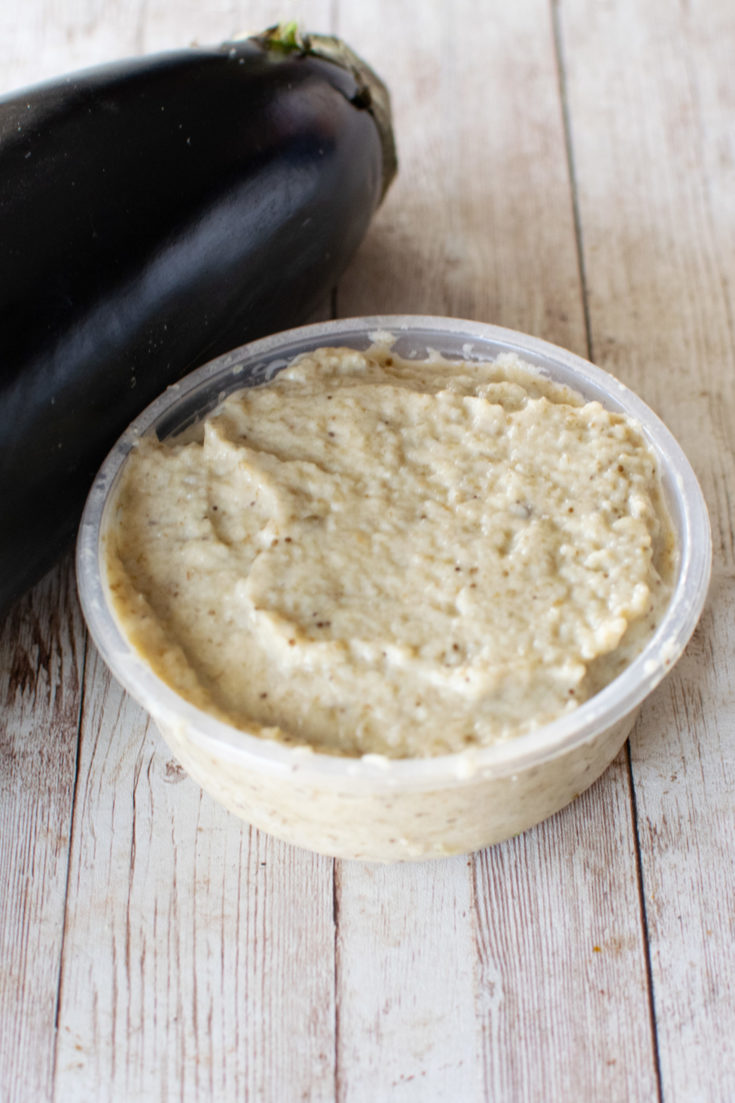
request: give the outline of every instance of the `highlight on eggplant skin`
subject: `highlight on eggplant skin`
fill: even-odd
[[[51,566],[72,540],[88,489],[103,458],[130,421],[166,387],[191,370],[238,345],[307,320],[334,285],[363,236],[397,168],[388,93],[380,79],[338,39],[271,31],[213,48],[190,48],[101,66],[0,98],[0,615]]]

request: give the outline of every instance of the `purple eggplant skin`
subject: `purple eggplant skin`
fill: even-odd
[[[305,321],[334,285],[362,238],[396,168],[387,92],[379,78],[337,40],[313,36],[284,43],[270,33],[210,48],[192,48],[106,65],[7,96],[0,105],[0,615],[46,571],[72,540],[88,489],[103,458],[130,421],[166,387],[197,366],[242,343]]]

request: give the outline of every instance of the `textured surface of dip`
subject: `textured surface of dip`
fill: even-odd
[[[364,353],[330,347],[300,358],[267,384],[237,392],[192,431],[170,440],[143,439],[128,459],[106,538],[108,578],[115,610],[125,632],[159,676],[194,704],[254,734],[341,755],[429,756],[490,744],[530,730],[572,710],[614,678],[649,640],[670,596],[674,549],[654,455],[635,423],[550,381],[510,355],[490,363],[398,359],[385,344]]]

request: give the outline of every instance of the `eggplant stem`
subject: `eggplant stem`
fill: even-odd
[[[287,52],[294,51],[305,53],[309,51],[309,39],[299,31],[298,21],[288,21],[277,24],[265,31],[258,38],[269,45]]]

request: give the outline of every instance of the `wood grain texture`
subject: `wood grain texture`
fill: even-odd
[[[339,288],[339,309],[343,316],[369,312],[442,314],[477,319],[536,334],[583,354],[587,351],[558,79],[548,2],[540,0],[514,4],[460,2],[422,5],[420,19],[409,0],[397,0],[376,16],[368,6],[342,4],[338,28],[346,39],[361,43],[391,84],[400,161],[399,175],[360,252]]]
[[[462,1100],[471,1103],[482,1099],[479,1026],[474,1009],[474,956],[471,927],[470,861],[462,857],[439,862],[382,867],[350,862],[337,863],[336,910],[338,938],[337,961],[337,1103],[371,1103],[375,1100],[399,1100],[403,1103]]]
[[[640,835],[664,1098],[673,1103],[727,1103],[735,1097],[735,1009],[732,996],[735,979],[731,946],[735,929],[735,866],[732,861],[735,829],[735,577],[718,574],[713,583],[710,605],[683,660],[679,664],[664,692],[656,694],[649,705],[648,737],[632,741],[632,755],[640,817]]]
[[[734,829],[735,536],[733,526],[735,391],[735,85],[730,75],[735,13],[730,1],[558,0],[356,3],[351,0],[219,0],[213,5],[142,0],[119,6],[107,0],[11,0],[0,7],[0,80],[6,89],[98,61],[256,30],[286,17],[341,34],[389,81],[394,101],[402,170],[336,297],[339,313],[400,312],[450,313],[526,330],[585,354],[622,377],[657,409],[685,446],[703,483],[714,525],[716,577],[707,614],[677,670],[644,707],[626,754],[573,806],[524,836],[467,859],[385,869],[318,858],[259,835],[220,810],[184,776],[138,708],[116,687],[93,652],[88,661],[68,562],[37,587],[8,619],[0,644],[0,1098],[11,1101],[204,1100],[427,1101],[661,1100],[665,1103],[729,1103],[735,1097],[732,941],[735,924]]]
[[[477,1011],[484,1033],[483,1064],[486,1098],[544,1103],[548,1100],[602,1100],[618,1103],[653,1100],[657,1095],[655,1045],[649,1011],[644,938],[640,923],[638,888],[626,761],[623,751],[606,775],[574,804],[534,830],[478,855],[475,860],[473,912],[478,964]]]
[[[74,791],[84,649],[84,636],[68,562],[25,598],[7,618],[0,634],[0,1086],[0,1097],[5,1101],[50,1099],[52,1090],[58,985],[62,951],[68,859]]]
[[[735,90],[725,58],[735,41],[735,11],[730,3],[672,5],[656,0],[644,8],[632,2],[591,6],[570,0],[560,5],[579,207],[581,218],[593,345],[598,361],[632,384],[662,415],[688,452],[708,498],[714,537],[715,575],[709,609],[681,665],[646,705],[631,745],[663,1098],[672,1101],[726,1101],[735,1095],[733,975],[730,950],[735,914],[732,857],[735,817],[733,763],[733,515],[735,395],[733,304],[735,280],[735,149],[732,130]]]
[[[731,81],[707,75],[724,42],[735,41],[735,12],[729,3],[717,2],[705,9],[655,0],[643,10],[631,0],[613,6],[569,0],[560,6],[578,197],[594,359],[638,391],[664,419],[682,444],[701,480],[710,508],[718,566],[733,569],[731,489],[735,482],[732,430],[735,404],[735,346],[732,313],[734,207],[731,122],[735,96]]]
[[[95,655],[87,679],[92,695],[82,730],[58,1029],[56,1096],[61,1099],[143,1101],[153,1099],[331,1099],[333,1086],[334,956],[331,861],[286,846],[252,831],[203,795],[172,758],[140,709],[111,680]]]

